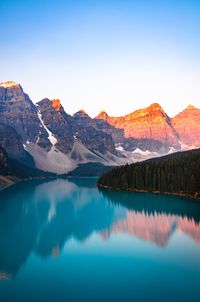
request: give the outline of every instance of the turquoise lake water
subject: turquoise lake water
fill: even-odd
[[[200,203],[190,200],[167,196],[149,194],[99,190],[96,187],[96,179],[75,179],[65,180],[59,179],[48,181],[33,181],[21,183],[0,192],[0,301],[36,301],[170,301],[200,301]]]

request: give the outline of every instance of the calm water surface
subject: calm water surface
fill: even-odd
[[[34,181],[19,184],[0,193],[0,301],[92,301],[200,301],[200,203],[173,197],[148,194],[108,191],[99,191],[95,185],[96,179],[70,179],[72,180]]]

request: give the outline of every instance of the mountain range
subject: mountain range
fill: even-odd
[[[146,108],[137,110],[124,116],[116,117],[109,116],[105,111],[100,112],[95,118],[91,118],[83,109],[77,112],[72,116],[66,113],[59,99],[50,100],[46,98],[35,104],[31,101],[30,97],[24,92],[20,84],[10,81],[4,83],[0,83],[0,174],[4,174],[6,170],[6,160],[10,158],[30,167],[59,174],[66,174],[80,166],[78,165],[97,164],[101,164],[104,166],[114,166],[143,160],[152,157],[156,157],[161,155],[178,151],[196,148],[200,147],[200,134],[199,130],[200,122],[200,109],[190,105],[175,117],[171,118],[167,115],[159,104],[155,103]]]

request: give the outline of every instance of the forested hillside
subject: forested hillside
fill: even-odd
[[[192,150],[193,151],[180,152],[166,156],[132,164],[115,168],[101,176],[98,181],[98,187],[105,187],[137,191],[144,191],[166,193],[176,194],[194,197],[195,198],[200,198],[200,149]]]

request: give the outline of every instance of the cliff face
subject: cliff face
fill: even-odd
[[[49,148],[50,146],[47,133],[41,126],[40,128],[40,122],[38,118],[36,106],[32,102],[27,94],[25,94],[21,86],[13,82],[0,83],[0,117],[1,123],[5,124],[12,127],[20,134],[22,138],[24,143],[26,143],[26,141],[35,142],[40,138],[39,143],[41,147]]]
[[[200,130],[199,132],[200,126],[200,109],[196,108],[192,105],[188,105],[188,107],[183,111],[177,115],[172,119],[172,124],[174,128],[179,134],[180,139],[182,143],[190,147],[199,147],[200,145]]]
[[[163,110],[160,105],[155,103],[144,109],[138,110],[131,114],[124,116],[124,123],[125,137],[127,138],[131,137],[138,138],[143,138],[155,140],[159,141],[165,144],[168,144],[176,146],[178,145],[178,136],[171,124],[170,118],[167,115]]]
[[[166,149],[172,147],[176,148],[180,148],[179,139],[179,135],[172,125],[170,119],[167,115],[163,110],[159,104],[155,103],[148,107],[143,109],[138,110],[122,117],[109,117],[106,112],[101,112],[95,119],[99,121],[102,120],[116,129],[118,129],[118,135],[113,136],[116,144],[120,143],[127,149],[126,144],[129,148],[131,147],[135,149],[140,146],[140,148],[144,149],[153,150]],[[119,132],[120,128],[123,132]],[[106,132],[106,127],[104,127],[104,128]],[[152,148],[154,144],[155,148]]]
[[[110,153],[116,154],[113,136],[113,132],[112,134],[107,127],[104,132],[105,129],[102,129],[102,127],[98,127],[95,119],[92,119],[84,110],[80,110],[73,115],[73,117],[77,125],[77,131],[78,135],[77,138],[79,138],[83,144],[87,144],[85,145],[90,149],[94,149],[104,154],[107,151],[112,152]],[[109,127],[111,126],[107,123],[104,124],[108,125]]]
[[[11,156],[16,156],[16,157],[21,155],[21,152],[22,154],[24,150],[23,147],[23,141],[21,136],[17,133],[15,129],[9,126],[0,123],[0,146]]]
[[[112,117],[108,115],[105,111],[101,111],[96,117],[96,119],[103,120],[104,120],[116,128],[124,128],[124,118],[123,116],[117,117]]]
[[[84,145],[89,149],[105,153],[108,151],[115,154],[115,148],[113,140],[111,136],[105,132],[99,131],[93,127],[92,123],[90,123],[91,118],[87,114],[83,112],[78,113],[72,117],[65,112],[62,106],[57,99],[55,107],[55,100],[51,101],[48,99],[44,99],[38,103],[38,110],[41,115],[42,120],[47,128],[53,133],[57,141],[56,146],[61,152],[68,154],[72,149],[74,144],[74,140],[77,139]]]
[[[14,128],[7,125],[3,124],[0,123],[0,147],[2,147],[6,152],[9,158],[11,158],[16,159],[24,164],[26,164],[29,166],[34,166],[34,161],[32,157],[24,149],[23,144],[23,140],[21,136],[19,134]]]
[[[170,120],[163,110],[160,105],[155,103],[144,109],[141,109],[129,114],[119,118],[115,117],[106,117],[106,121],[110,124],[116,127],[124,129],[125,138],[138,138],[143,139],[141,138],[157,140],[164,142],[168,141],[169,143],[176,144],[177,142],[177,136],[175,132],[170,123]],[[96,118],[100,119],[104,119],[105,115],[100,114]]]
[[[65,112],[59,101],[59,103],[57,99],[56,106],[54,101],[52,101],[47,98],[37,103],[38,107],[37,105],[38,112],[41,118],[41,123],[52,133],[56,140],[55,143],[56,147],[62,152],[67,154],[67,153],[71,151],[74,142],[72,130],[73,128],[73,120],[71,116],[65,113]]]
[[[0,146],[12,157],[17,157],[22,155],[24,151],[22,138],[19,134],[15,129],[11,127],[0,123]]]
[[[156,151],[160,153],[164,153],[170,150],[193,149],[191,148],[200,147],[200,134],[199,130],[200,122],[200,110],[191,105],[190,105],[182,112],[173,118],[171,118],[165,113],[160,105],[155,103],[146,108],[141,109],[127,115],[119,117],[113,117],[108,115],[105,111],[101,111],[94,119],[90,118],[83,110],[77,112],[74,117],[82,127],[91,126],[95,128],[111,135],[117,148],[121,149],[122,148],[128,151],[133,151],[138,148],[142,150]]]

